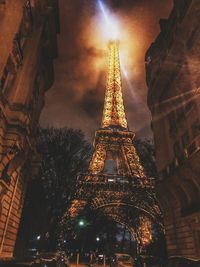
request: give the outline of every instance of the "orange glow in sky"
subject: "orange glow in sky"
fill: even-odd
[[[124,100],[126,113],[130,130],[137,131],[142,130],[145,134],[150,132],[150,122],[149,111],[146,102],[147,88],[145,78],[145,63],[144,61],[145,53],[160,31],[159,22],[159,18],[167,18],[172,7],[173,0],[159,1],[161,0],[128,0],[124,1],[102,0],[106,8],[109,18],[109,22],[105,22],[105,17],[102,13],[97,1],[91,0],[84,1],[80,0],[73,1],[69,0],[60,0],[60,18],[61,30],[58,39],[58,47],[59,55],[55,62],[55,82],[53,86],[46,94],[46,103],[41,116],[41,124],[45,126],[50,125],[57,127],[61,127],[66,126],[83,130],[89,138],[93,138],[94,132],[100,125],[102,116],[104,95],[105,91],[107,66],[108,61],[107,46],[109,38],[117,37],[120,41],[120,54],[121,68],[125,70],[122,74],[122,80]]]

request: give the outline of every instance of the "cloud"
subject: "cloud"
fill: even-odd
[[[53,86],[46,94],[46,103],[41,116],[40,123],[44,126],[49,125],[53,125],[57,127],[67,126],[82,129],[88,138],[92,137],[95,131],[100,125],[102,113],[106,79],[107,60],[106,47],[106,41],[101,28],[102,20],[97,5],[97,1],[91,0],[60,0],[61,33],[58,38],[59,55],[55,62],[55,82]],[[123,86],[124,100],[130,129],[136,131],[148,128],[149,120],[149,113],[146,103],[147,88],[145,82],[144,54],[159,32],[159,18],[167,18],[172,6],[172,0],[167,0],[163,1],[157,0],[128,0],[124,1],[120,0],[105,0],[104,2],[111,10],[119,22],[121,28],[120,33],[122,37],[120,48],[122,59],[128,73],[129,81],[123,80]]]

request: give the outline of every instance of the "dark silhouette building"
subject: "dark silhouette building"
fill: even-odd
[[[157,184],[157,194],[163,211],[168,250],[170,256],[179,255],[194,258],[200,258],[200,101],[199,97],[200,89],[200,73],[199,69],[200,61],[200,1],[196,0],[176,0],[171,14],[167,20],[160,20],[161,31],[157,38],[146,53],[146,73],[148,89],[148,105],[151,111],[152,117],[152,128],[154,136],[156,152],[156,161],[160,179]]]
[[[8,258],[12,257],[16,239],[27,182],[27,180],[34,176],[38,165],[38,156],[35,151],[34,136],[40,113],[44,103],[44,94],[52,85],[54,78],[53,60],[57,55],[57,43],[56,36],[59,31],[59,23],[58,0],[0,0],[0,27],[1,31],[0,40],[0,259]]]

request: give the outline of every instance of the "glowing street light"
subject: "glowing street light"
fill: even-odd
[[[99,242],[100,240],[100,238],[98,237],[96,237],[96,241]]]
[[[35,238],[38,240],[42,239],[41,238],[41,236],[39,235]]]
[[[80,227],[84,227],[85,226],[85,222],[82,218],[78,223],[78,224]]]

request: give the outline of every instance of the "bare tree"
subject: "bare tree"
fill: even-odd
[[[73,194],[76,180],[78,173],[83,172],[87,169],[88,162],[91,152],[91,145],[85,140],[84,135],[80,130],[75,130],[67,128],[62,128],[58,129],[54,128],[40,128],[38,130],[36,146],[38,152],[41,156],[41,166],[39,176],[33,180],[30,179],[27,192],[23,213],[23,217],[20,229],[20,235],[27,238],[25,246],[30,245],[33,239],[33,244],[36,236],[41,236],[40,240],[35,242],[38,247],[49,247],[49,249],[53,249],[55,244],[55,234],[58,222]]]

